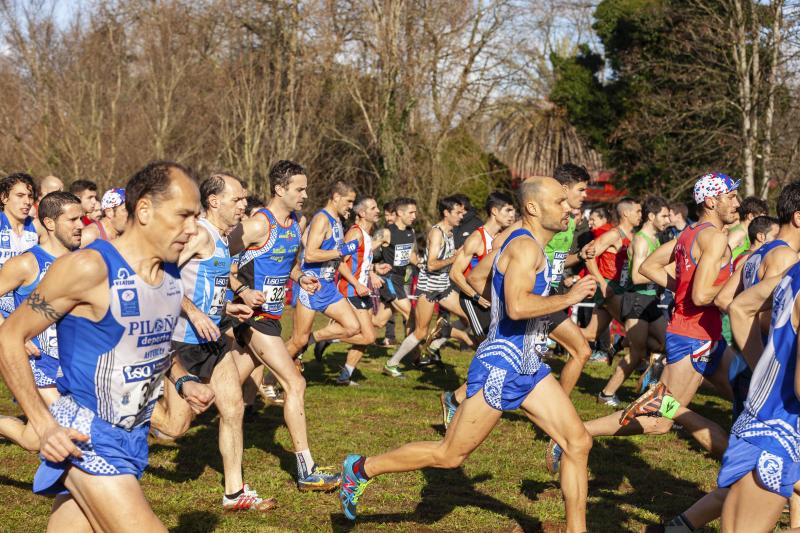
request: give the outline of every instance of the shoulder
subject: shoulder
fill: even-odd
[[[68,286],[76,282],[82,282],[81,285],[86,285],[86,281],[93,283],[97,283],[108,277],[108,271],[105,260],[98,249],[91,247],[66,254],[56,259],[48,272],[54,278],[58,277],[58,283]]]

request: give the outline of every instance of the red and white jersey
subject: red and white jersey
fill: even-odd
[[[355,253],[346,257],[343,261],[360,284],[367,286],[369,281],[369,273],[371,269],[373,259],[372,242],[371,236],[362,228],[355,223],[350,229],[358,229],[361,233],[362,238],[360,240],[359,246]],[[357,295],[352,285],[341,277],[338,283],[339,292],[346,297],[352,297]]]

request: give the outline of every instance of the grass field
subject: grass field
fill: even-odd
[[[446,471],[432,469],[378,478],[361,498],[359,521],[353,526],[342,516],[335,494],[299,494],[293,483],[295,460],[280,408],[258,406],[258,418],[245,424],[244,479],[262,494],[277,496],[280,506],[270,514],[225,514],[221,511],[222,467],[217,448],[217,413],[206,413],[176,446],[151,446],[150,465],[141,483],[156,513],[173,532],[238,531],[506,531],[563,531],[563,507],[558,486],[543,467],[546,438],[520,413],[506,413],[486,442],[458,470]],[[406,380],[395,380],[379,373],[388,352],[373,346],[361,366],[360,387],[336,387],[333,382],[344,359],[344,345],[330,347],[323,366],[312,360],[305,365],[308,384],[306,402],[311,448],[317,463],[338,467],[347,452],[374,454],[411,440],[439,440],[443,431],[438,395],[442,390],[455,388],[465,376],[472,353],[446,349],[444,368],[422,372],[409,368]],[[659,437],[605,438],[596,440],[590,458],[588,525],[590,531],[640,531],[643,526],[681,511],[714,486],[719,465],[678,431]],[[44,531],[51,500],[31,494],[31,482],[38,458],[5,441],[0,446],[0,531]],[[586,419],[609,413],[610,408],[596,404],[594,398],[612,372],[607,365],[589,364],[573,395],[579,414]],[[694,403],[698,411],[729,428],[729,404],[712,395],[701,394]],[[21,412],[3,385],[0,389],[0,414],[16,415]],[[634,397],[632,377],[619,393],[624,402]],[[560,359],[548,361],[556,372],[562,366]],[[717,523],[704,531],[716,531]]]

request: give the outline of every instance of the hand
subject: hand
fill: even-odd
[[[194,310],[188,313],[188,318],[202,339],[209,341],[216,341],[221,335],[219,328],[211,319],[211,318],[198,310]]]
[[[482,296],[481,295],[477,302],[481,307],[485,309],[489,309],[491,306],[491,302]]]
[[[384,284],[383,280],[379,276],[372,272],[370,272],[369,275],[371,284],[374,289],[378,289],[382,288]]]
[[[596,288],[596,280],[591,276],[587,276],[582,278],[573,284],[568,294],[569,295],[573,305],[581,302],[587,298],[594,295]]]
[[[48,461],[57,463],[62,462],[71,456],[77,458],[82,458],[82,451],[75,445],[75,442],[87,442],[90,437],[70,428],[64,428],[55,422],[40,433],[40,455]]]
[[[194,381],[186,381],[182,387],[183,398],[190,406],[195,414],[199,414],[205,411],[213,402],[215,398],[213,390],[207,385]]]
[[[256,308],[264,304],[266,300],[263,292],[252,289],[246,289],[239,294],[243,302],[248,306],[252,308]]]
[[[380,275],[384,275],[390,272],[393,266],[387,263],[381,263],[375,265],[375,272]]]
[[[591,259],[595,257],[595,244],[593,240],[584,246],[580,251],[580,257],[585,260]]]
[[[564,286],[568,288],[573,286],[580,278],[577,276],[572,275],[574,276],[564,276],[563,278]]]
[[[356,283],[355,287],[354,288],[357,295],[363,297],[370,295],[371,291],[368,287],[360,283]]]
[[[312,276],[307,275],[303,275],[298,280],[301,287],[304,290],[308,293],[311,294],[315,293],[320,287],[320,283],[318,279]]]
[[[227,314],[241,321],[247,320],[252,316],[254,312],[253,308],[245,304],[241,304],[229,302],[226,307],[226,314]]]
[[[26,341],[25,346],[26,352],[29,357],[31,356],[35,357],[36,356],[40,356],[41,352],[40,351],[32,341],[33,340],[30,340]]]

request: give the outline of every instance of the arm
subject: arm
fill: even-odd
[[[81,242],[80,247],[84,248],[100,237],[99,230],[95,224],[90,224],[90,225],[83,227],[81,231]]]
[[[777,247],[768,253],[764,262],[764,271],[760,278],[762,279],[769,278],[784,272],[798,261],[798,253],[787,246],[781,247]]]
[[[221,334],[218,327],[209,316],[204,313],[194,304],[190,298],[183,296],[181,304],[181,309],[183,313],[198,332],[201,338],[207,341],[214,341],[218,339]]]
[[[485,256],[476,267],[471,270],[466,279],[470,286],[479,294],[487,300],[491,298],[491,278],[494,259],[498,252],[498,247]]]
[[[631,280],[633,284],[646,284],[651,281],[639,272],[639,269],[646,258],[648,254],[648,247],[647,243],[643,237],[635,235],[631,247],[632,252],[631,263]]]
[[[213,244],[209,232],[204,229],[205,228],[198,223],[198,232],[193,236],[189,240],[182,250],[177,262],[178,266],[182,268],[190,260],[197,256],[202,257],[209,254]]]
[[[730,306],[734,299],[743,289],[742,277],[746,260],[740,261],[731,277],[723,284],[722,288],[714,299],[714,303],[722,312],[730,313]]]
[[[352,266],[353,256],[349,254],[339,265],[338,270],[341,277],[351,285],[359,296],[367,296],[370,292],[369,288],[359,282],[352,272]],[[360,230],[354,229],[349,230],[345,236],[345,240],[357,241],[360,245],[362,239]]]
[[[441,251],[443,244],[443,236],[442,231],[432,228],[428,234],[428,250],[426,267],[429,272],[440,270],[449,266],[455,261],[455,254],[449,258],[442,260],[438,259],[439,252]]]
[[[639,269],[639,273],[660,286],[674,291],[676,283],[674,268],[674,248],[677,241],[673,240],[663,244],[644,260]]]
[[[743,228],[735,231],[729,232],[727,236],[727,243],[729,247],[733,250],[742,244],[743,240],[744,242],[745,232]]]
[[[721,262],[728,245],[727,239],[724,238],[724,233],[718,230],[709,228],[701,231],[696,240],[697,247],[702,250],[695,273],[691,297],[696,306],[704,306],[711,305],[722,286],[713,284],[719,274]]]
[[[499,268],[505,267],[505,275],[504,292],[506,304],[506,312],[510,319],[521,320],[545,316],[564,309],[581,301],[592,294],[595,288],[595,281],[589,277],[584,278],[575,284],[566,295],[542,296],[531,293],[531,288],[535,283],[537,273],[541,268],[545,259],[541,250],[531,239],[520,239],[516,242],[510,243],[506,248],[498,263]]]
[[[38,266],[34,257],[28,253],[24,253],[8,260],[0,270],[0,294],[6,294],[11,291],[15,290],[24,285],[32,283],[37,276]],[[29,338],[25,343],[27,355],[39,355],[39,350]],[[0,325],[6,320],[0,314]]]
[[[337,259],[341,258],[342,255],[339,249],[329,250],[321,250],[320,247],[327,233],[326,225],[328,226],[327,218],[323,216],[317,216],[313,218],[309,227],[305,250],[305,261],[308,263],[318,263]]]
[[[757,319],[760,312],[769,310],[772,305],[772,293],[782,278],[781,275],[763,280],[749,289],[744,291],[734,299],[729,308],[729,312],[731,323],[731,329],[735,340],[749,366],[753,369],[762,353],[763,347],[759,321]]]
[[[449,273],[450,278],[466,297],[472,298],[483,307],[488,309],[490,302],[480,296],[481,293],[472,288],[467,281],[464,272],[469,265],[473,256],[480,252],[482,247],[482,239],[479,232],[475,231],[469,236],[460,250],[455,254],[452,268]]]
[[[601,290],[605,292],[607,284],[597,265],[596,258],[610,248],[614,247],[619,239],[619,232],[615,230],[611,230],[604,233],[595,240],[595,256],[586,261],[586,268],[592,275],[600,285]]]

